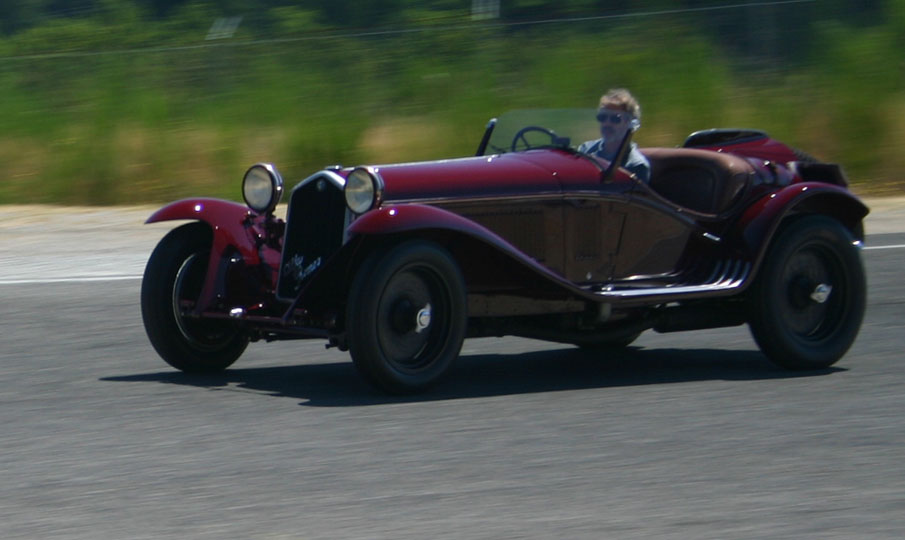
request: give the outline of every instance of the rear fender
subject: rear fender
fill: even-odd
[[[796,215],[813,214],[820,214],[836,219],[849,229],[857,240],[863,241],[862,219],[868,214],[869,210],[858,198],[842,187],[820,183],[802,183],[792,185],[759,200],[745,211],[736,227],[736,232],[744,249],[747,253],[755,256],[755,270],[759,267],[771,240],[779,230],[784,221]]]
[[[194,220],[204,222],[210,226],[213,239],[205,284],[196,307],[198,313],[210,307],[223,284],[221,267],[225,257],[238,251],[247,266],[256,266],[262,262],[254,240],[254,235],[250,227],[248,218],[254,214],[245,206],[231,201],[208,198],[178,200],[158,210],[147,219],[147,224],[177,220]]]

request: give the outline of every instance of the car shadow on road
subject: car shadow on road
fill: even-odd
[[[782,379],[823,376],[846,370],[839,368],[792,372],[775,367],[758,351],[732,351],[709,349],[648,349],[632,347],[618,352],[598,353],[569,347],[521,354],[481,354],[461,356],[454,368],[440,384],[424,393],[412,396],[387,396],[367,385],[358,375],[351,362],[314,364],[278,367],[230,369],[222,373],[210,375],[190,375],[175,371],[102,378],[110,382],[152,382],[205,388],[216,391],[233,390],[302,400],[302,405],[321,407],[367,406],[397,403],[435,401],[586,389],[723,380],[736,381]]]

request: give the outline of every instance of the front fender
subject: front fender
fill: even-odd
[[[212,254],[220,254],[229,245],[235,246],[250,263],[255,264],[260,263],[253,239],[249,235],[247,223],[247,219],[252,213],[246,206],[232,201],[209,198],[197,198],[176,201],[156,211],[146,220],[146,224],[176,220],[198,220],[206,223],[211,227],[213,234]]]
[[[206,222],[213,226],[230,221],[241,221],[252,213],[247,206],[228,200],[209,198],[193,198],[180,200],[169,204],[157,210],[146,220],[146,224],[175,220],[198,220]]]
[[[494,237],[499,238],[493,233],[480,225],[457,214],[437,207],[411,204],[383,207],[364,214],[351,224],[348,230],[350,234],[360,234],[365,235],[401,233],[421,229],[430,229],[434,228],[454,230],[460,232],[464,232],[490,239]]]
[[[367,236],[410,233],[417,231],[449,231],[462,234],[490,245],[527,264],[532,265],[549,272],[504,239],[480,224],[447,210],[425,205],[397,205],[378,209],[365,214],[351,224],[348,230],[349,234]]]
[[[786,218],[798,214],[822,214],[838,220],[851,231],[856,239],[863,240],[861,222],[870,211],[861,201],[845,188],[838,186],[821,183],[802,183],[792,185],[759,200],[746,210],[736,226],[736,233],[747,253],[756,255],[756,267],[760,263],[770,242]]]
[[[216,297],[225,295],[224,275],[228,257],[234,255],[237,250],[247,266],[256,266],[262,262],[261,255],[257,247],[249,218],[253,213],[245,206],[231,201],[208,198],[178,200],[158,210],[147,219],[146,223],[154,223],[175,220],[191,220],[202,221],[210,226],[212,233],[212,242],[206,278],[196,306],[196,313],[204,311],[211,305]],[[270,260],[271,266],[278,263]],[[275,276],[276,269],[272,271]]]
[[[351,238],[356,238],[365,252],[371,241],[389,235],[410,235],[415,232],[420,237],[437,241],[447,246],[460,263],[466,275],[466,280],[472,282],[498,282],[502,279],[509,286],[519,285],[540,290],[557,291],[557,295],[564,295],[598,301],[597,297],[542,265],[487,228],[473,221],[444,209],[424,205],[406,204],[377,209],[363,215],[350,225],[348,231]],[[503,266],[494,266],[494,261],[501,262]]]

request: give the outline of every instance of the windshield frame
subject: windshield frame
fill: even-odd
[[[544,148],[557,148],[578,153],[577,148],[584,142],[601,139],[599,124],[596,119],[596,109],[586,108],[574,108],[570,109],[521,109],[509,111],[489,121],[476,155],[495,155]],[[520,140],[514,142],[515,136],[526,128],[536,128]],[[555,138],[540,132],[546,129],[555,134]]]

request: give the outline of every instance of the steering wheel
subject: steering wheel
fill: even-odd
[[[538,126],[526,126],[518,131],[515,135],[511,147],[511,151],[516,152],[519,141],[521,141],[524,145],[526,150],[531,148],[532,146],[525,136],[527,133],[534,132],[540,132],[550,137],[551,144],[555,144],[555,141],[559,139],[555,132],[546,128]]]

